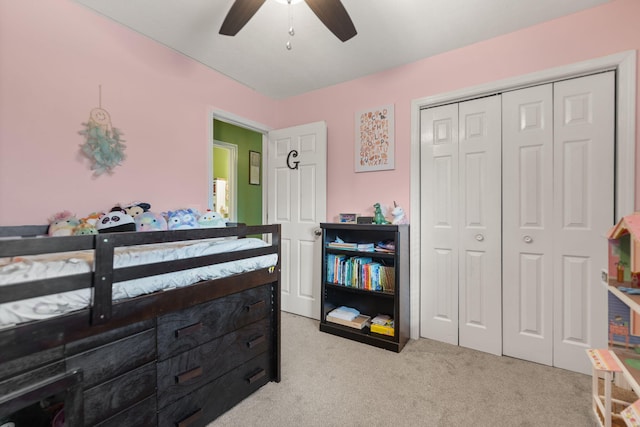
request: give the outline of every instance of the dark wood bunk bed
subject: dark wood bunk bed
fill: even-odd
[[[93,251],[93,272],[0,286],[0,304],[92,287],[93,301],[90,307],[53,317],[0,328],[0,421],[30,413],[29,425],[35,425],[36,411],[42,419],[63,411],[66,426],[204,426],[270,381],[279,382],[281,377],[280,340],[280,225],[247,226],[236,224],[225,228],[167,231],[140,233],[133,232],[63,237],[24,237],[46,234],[46,226],[0,227],[0,259],[77,251]],[[122,247],[215,238],[257,236],[270,235],[270,246],[114,269],[114,251]],[[255,257],[276,253],[277,260],[274,266],[117,301],[112,301],[112,285],[117,282]]]

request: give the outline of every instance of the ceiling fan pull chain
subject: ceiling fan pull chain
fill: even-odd
[[[292,50],[291,37],[295,35],[295,33],[293,25],[293,14],[291,0],[287,0],[288,5],[289,21],[289,28],[288,33],[290,36],[289,40],[287,41],[286,46],[287,50]]]

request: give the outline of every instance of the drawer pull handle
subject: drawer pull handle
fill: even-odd
[[[250,304],[246,306],[246,310],[250,312],[254,310],[260,309],[266,305],[265,300],[261,300],[252,304]]]
[[[202,409],[199,409],[193,413],[182,420],[176,423],[176,427],[187,427],[195,422],[201,418],[202,414]]]
[[[260,369],[260,371],[256,373],[247,379],[248,383],[251,384],[257,381],[262,378],[266,375],[266,371],[264,369]]]
[[[175,330],[175,334],[176,338],[180,338],[197,332],[203,327],[202,321],[197,323],[193,324],[183,328]]]
[[[266,341],[266,337],[264,335],[260,335],[260,336],[249,341],[247,343],[248,348],[253,348],[262,343]]]
[[[203,372],[202,367],[198,367],[196,368],[195,368],[180,374],[175,377],[177,385],[178,384],[180,384],[190,380],[201,376]]]

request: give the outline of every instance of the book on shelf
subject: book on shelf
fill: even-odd
[[[369,324],[371,317],[366,315],[362,315],[359,311],[351,307],[341,306],[328,313],[326,317],[326,321],[333,323],[339,324],[357,329],[362,329]]]
[[[358,245],[357,243],[339,242],[331,242],[327,243],[327,248],[332,248],[348,250],[357,250]]]
[[[395,290],[395,268],[392,266],[386,266],[374,261],[371,257],[363,256],[353,256],[349,257],[344,254],[326,254],[326,282],[337,285],[366,290],[391,293]]]
[[[375,245],[374,249],[376,252],[387,253],[395,253],[395,242],[393,241],[380,241]]]

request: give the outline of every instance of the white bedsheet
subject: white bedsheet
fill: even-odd
[[[112,288],[114,301],[164,290],[182,287],[204,280],[211,280],[253,270],[270,267],[277,264],[277,254],[266,255],[187,270],[114,283]],[[256,238],[214,240],[183,242],[116,248],[114,259],[114,269],[156,262],[160,262],[268,246],[266,242]],[[6,259],[0,264],[0,286],[39,279],[50,278],[89,272],[93,270],[93,251],[78,252],[24,257],[18,257],[10,260]],[[39,320],[88,307],[92,300],[92,289],[81,289],[73,291],[7,303],[0,304],[0,328],[32,320]]]

